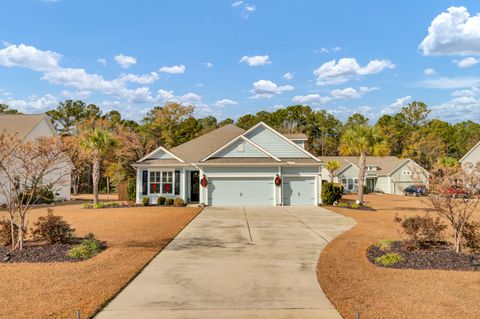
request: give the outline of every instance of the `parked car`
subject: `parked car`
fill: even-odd
[[[467,198],[468,196],[467,192],[459,186],[452,186],[451,188],[447,189],[447,194],[452,197],[455,198]]]
[[[428,190],[426,186],[424,185],[410,185],[405,188],[404,188],[403,192],[405,196],[425,196],[428,194]]]

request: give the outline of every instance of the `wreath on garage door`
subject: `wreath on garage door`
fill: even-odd
[[[275,179],[275,184],[276,186],[280,186],[281,184],[281,179],[279,175],[277,175]]]
[[[200,182],[202,187],[203,187],[205,188],[208,184],[208,182],[205,175],[204,174]]]

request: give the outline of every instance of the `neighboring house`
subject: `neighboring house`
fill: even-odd
[[[479,142],[466,153],[459,161],[462,166],[462,167],[467,164],[473,164],[474,166],[480,163],[480,142]]]
[[[428,172],[419,165],[410,159],[400,159],[394,156],[379,157],[367,156],[366,175],[365,185],[372,191],[390,194],[403,194],[403,189],[408,186],[414,184],[422,184],[427,185],[428,181]],[[325,156],[319,158],[325,163],[332,161],[338,161],[340,164],[340,168],[334,172],[334,182],[341,183],[344,187],[345,192],[356,192],[358,189],[359,157],[349,156]],[[330,181],[330,172],[323,167],[322,174],[322,179]]]
[[[321,205],[321,161],[303,148],[306,135],[294,134],[290,139],[263,123],[259,123],[247,131],[231,124],[227,125],[168,150],[161,146],[133,165],[137,170],[137,203],[141,203],[142,197],[148,196],[153,204],[159,196],[172,198],[179,197],[189,203],[200,203],[216,206],[236,206],[259,205],[267,206],[284,205]]]
[[[47,115],[43,114],[35,115],[30,115],[17,114],[13,115],[0,115],[0,133],[4,131],[9,134],[17,134],[18,138],[22,140],[34,140],[35,138],[56,136],[56,132]],[[63,172],[57,171],[56,173],[60,176],[67,175],[61,179],[61,185],[54,185],[53,189],[56,200],[70,200],[71,178],[71,172],[72,166],[70,162],[68,166],[69,172]],[[43,183],[47,184],[49,179],[54,180],[58,180],[59,176],[45,176]],[[0,196],[0,204],[6,200]]]

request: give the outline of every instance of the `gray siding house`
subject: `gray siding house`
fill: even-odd
[[[239,206],[258,205],[262,206],[291,205],[321,205],[321,174],[322,161],[304,149],[304,143],[307,138],[304,134],[283,135],[264,123],[260,123],[246,131],[231,124],[222,127],[171,149],[160,147],[133,165],[137,171],[137,203],[140,203],[143,197],[148,196],[151,202],[155,202],[159,196],[173,198],[180,197],[188,203],[198,203],[215,206]]]
[[[410,159],[400,159],[394,156],[379,157],[367,156],[367,164],[365,185],[372,191],[390,194],[403,194],[403,189],[408,186],[414,184],[421,184],[428,185],[428,172],[419,165]],[[359,158],[351,156],[334,156],[328,157],[319,157],[325,163],[332,161],[338,161],[340,164],[340,168],[334,172],[334,182],[342,184],[346,193],[358,191]],[[330,180],[330,172],[324,168],[322,170],[322,176],[324,180]]]

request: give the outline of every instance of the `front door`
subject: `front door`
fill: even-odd
[[[199,192],[200,188],[199,177],[199,171],[191,171],[190,174],[190,201],[193,202],[199,202]]]

